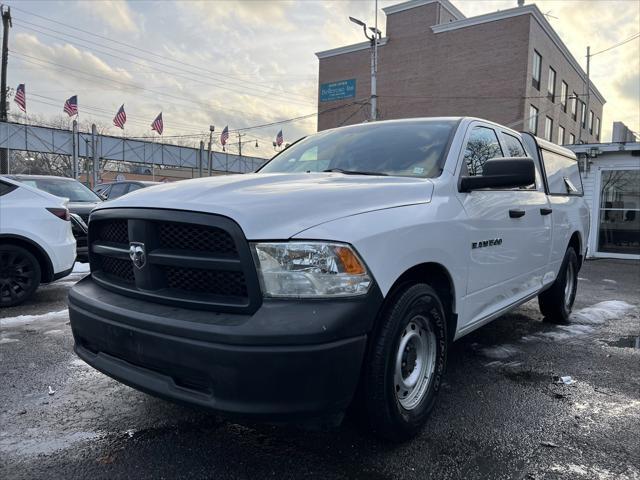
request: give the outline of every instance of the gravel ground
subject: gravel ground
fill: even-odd
[[[119,384],[82,363],[72,352],[72,338],[65,309],[66,293],[79,274],[42,288],[29,304],[0,312],[0,475],[3,479],[26,478],[279,478],[365,478],[369,480],[393,478],[640,479],[640,349],[634,348],[640,334],[640,262],[599,260],[587,262],[581,273],[574,322],[566,328],[544,324],[534,301],[457,341],[452,347],[447,375],[437,407],[420,437],[401,445],[384,444],[365,435],[348,419],[338,431],[310,431],[293,427],[228,423],[207,412],[170,404]],[[571,376],[576,382],[570,386],[554,383],[558,376]]]

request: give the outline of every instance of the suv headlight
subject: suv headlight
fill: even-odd
[[[371,278],[364,264],[350,245],[327,242],[297,242],[267,243],[253,243],[252,249],[262,288],[265,296],[270,297],[318,298],[325,297],[340,297],[366,294],[372,282]]]

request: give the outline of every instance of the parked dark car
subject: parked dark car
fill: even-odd
[[[103,199],[80,182],[74,179],[56,176],[36,175],[6,175],[6,177],[39,189],[56,196],[69,199],[68,208],[71,214],[75,214],[77,217],[71,216],[71,223],[73,235],[76,239],[77,249],[77,260],[81,262],[88,262],[87,241],[87,225],[90,213],[94,207],[103,201]]]
[[[100,194],[106,200],[112,200],[139,189],[161,184],[161,182],[145,181],[135,181],[120,181],[107,184],[100,184],[93,190]]]

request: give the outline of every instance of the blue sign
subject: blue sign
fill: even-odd
[[[354,98],[356,94],[356,79],[351,79],[334,82],[326,83],[320,85],[320,102],[326,102]]]

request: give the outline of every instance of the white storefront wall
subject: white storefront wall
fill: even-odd
[[[608,252],[598,251],[598,238],[600,226],[600,210],[603,181],[615,171],[633,171],[640,170],[640,156],[637,156],[640,151],[640,143],[631,144],[609,144],[575,145],[568,147],[575,152],[581,164],[584,195],[591,212],[590,232],[588,242],[588,258],[605,258],[640,259],[640,254],[631,254],[619,252]],[[640,211],[634,213],[634,221],[626,222],[628,229],[640,238]],[[587,156],[585,164],[584,154],[588,154],[591,147],[597,147],[600,152],[593,159]],[[640,209],[640,204],[634,206]],[[635,149],[635,156],[632,154]]]

